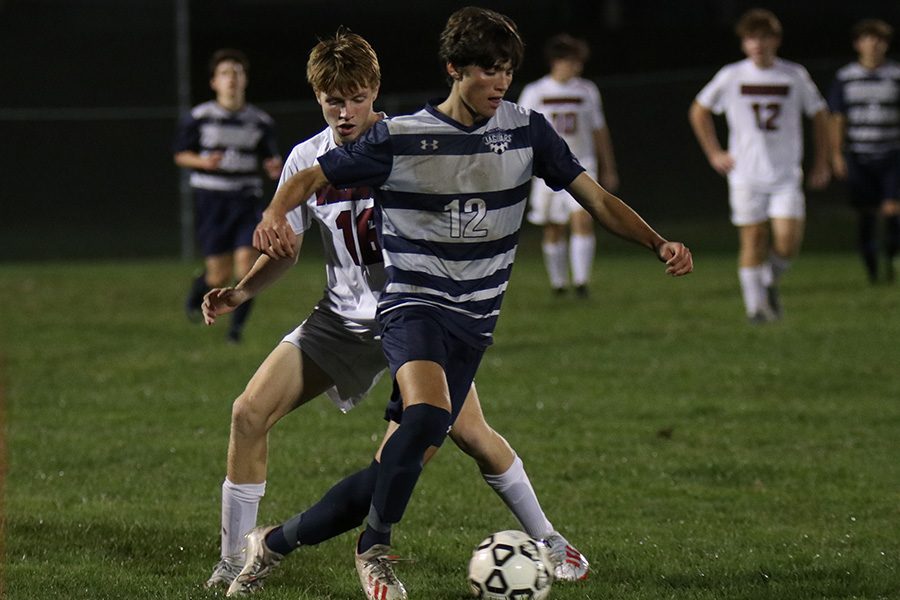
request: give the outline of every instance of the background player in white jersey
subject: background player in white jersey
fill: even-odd
[[[367,184],[375,189],[376,221],[388,278],[377,305],[383,348],[403,404],[400,425],[382,447],[380,463],[365,528],[356,545],[355,560],[362,588],[369,600],[395,600],[408,598],[390,563],[392,526],[402,519],[428,452],[440,446],[469,403],[469,392],[484,351],[490,345],[513,263],[532,175],[543,178],[556,189],[567,188],[607,230],[651,250],[673,276],[687,275],[692,269],[691,252],[682,244],[663,239],[623,202],[607,192],[587,174],[542,114],[503,101],[525,48],[512,20],[486,8],[467,7],[452,14],[441,36],[440,56],[451,84],[447,98],[431,102],[416,114],[379,121],[355,142],[318,157],[317,164],[296,174],[279,188],[254,235],[254,246],[274,257],[293,256],[295,235],[284,215],[314,192],[327,186],[350,187]],[[237,580],[266,573],[290,548],[281,538],[287,524],[271,530],[260,528],[249,535],[247,566]]]
[[[309,317],[269,354],[234,404],[228,454],[227,475],[222,487],[222,517],[221,558],[206,586],[232,586],[228,595],[240,595],[256,588],[254,581],[231,584],[243,565],[242,548],[245,534],[255,526],[258,506],[266,487],[267,431],[288,412],[325,392],[343,412],[351,409],[366,395],[386,367],[375,321],[376,300],[384,279],[384,265],[372,221],[373,196],[369,188],[339,190],[329,187],[314,195],[287,216],[297,236],[295,254],[313,220],[319,225],[325,251],[327,278],[325,293]],[[329,127],[294,148],[289,156],[281,180],[314,163],[320,154],[357,138],[384,115],[372,111],[380,83],[380,70],[374,50],[359,35],[340,30],[337,35],[319,43],[310,54],[306,73]],[[504,438],[492,430],[484,419],[473,387],[465,412],[453,433],[453,440],[477,461],[486,481],[496,490],[532,536],[551,539],[559,546],[557,574],[567,580],[586,576],[588,562],[561,537],[545,517],[520,460]],[[308,512],[306,525],[289,528],[293,544],[310,545],[359,525],[368,511],[377,461],[344,481]],[[295,261],[261,256],[249,274],[234,288],[217,288],[208,293],[202,307],[208,324],[252,298],[285,274]],[[354,496],[337,498],[337,493],[353,488]],[[386,437],[397,427],[390,423]]]
[[[852,202],[859,215],[858,244],[870,283],[894,281],[894,260],[900,246],[900,64],[885,57],[893,35],[893,28],[886,22],[876,19],[865,19],[855,25],[852,32],[853,44],[859,59],[839,69],[831,88],[828,99],[832,114],[832,162],[836,178],[848,180]],[[877,227],[879,216],[884,220],[883,252],[884,256],[884,272],[879,275],[879,249]]]
[[[261,166],[269,178],[276,180],[280,175],[282,162],[275,140],[273,120],[268,114],[246,102],[249,62],[242,52],[230,48],[215,51],[210,61],[210,85],[217,99],[197,105],[179,126],[174,148],[174,161],[178,166],[192,169],[190,183],[193,191],[197,241],[205,258],[205,272],[194,280],[184,306],[190,319],[200,321],[200,304],[209,289],[226,285],[246,275],[259,255],[251,244],[252,231],[260,217],[263,188],[259,172]],[[251,305],[249,301],[235,311],[227,338],[233,342],[239,342]]]
[[[590,175],[596,178],[608,191],[615,192],[620,184],[609,130],[603,113],[601,96],[596,84],[580,76],[590,53],[587,42],[562,33],[547,41],[544,51],[550,70],[546,76],[525,86],[517,102],[521,106],[538,111],[545,115]],[[555,191],[537,178],[532,183],[528,221],[543,227],[542,247],[545,265],[553,290],[558,294],[564,293],[569,284],[569,266],[576,295],[587,296],[596,245],[592,217],[566,190]],[[567,240],[566,232],[570,226],[571,233]]]
[[[720,174],[728,177],[732,223],[738,228],[740,241],[739,278],[747,315],[751,323],[763,323],[777,318],[782,314],[777,285],[799,250],[804,232],[805,202],[802,187],[803,115],[813,119],[814,161],[808,180],[811,188],[823,188],[830,179],[828,160],[827,110],[824,101],[804,68],[775,56],[782,39],[782,28],[778,19],[769,10],[753,9],[742,15],[735,29],[747,59],[724,66],[697,96],[689,111],[691,126],[711,166]],[[729,133],[728,150],[723,150],[717,138],[712,113],[725,114]]]

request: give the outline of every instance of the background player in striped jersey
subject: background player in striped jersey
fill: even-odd
[[[692,271],[692,255],[684,245],[663,239],[626,205],[599,186],[584,170],[543,116],[503,100],[525,48],[511,19],[487,9],[467,7],[452,14],[442,34],[440,55],[451,83],[450,95],[412,115],[379,121],[355,142],[319,156],[318,164],[296,174],[279,188],[254,235],[254,246],[274,257],[293,256],[295,234],[284,216],[312,193],[330,184],[337,187],[372,186],[375,190],[376,220],[388,278],[378,302],[378,318],[382,328],[382,345],[403,403],[401,424],[383,447],[366,527],[356,546],[357,571],[367,598],[384,600],[406,598],[406,591],[395,576],[389,558],[392,525],[400,521],[422,469],[423,456],[440,445],[463,408],[483,353],[490,343],[513,262],[532,175],[541,177],[557,190],[566,187],[603,226],[615,234],[641,244],[666,263],[666,272],[677,277]],[[280,558],[268,544],[281,545],[281,540],[252,537],[245,572],[264,572]]]
[[[827,112],[824,101],[804,68],[798,64],[778,58],[776,54],[782,38],[782,28],[778,19],[769,10],[753,9],[742,15],[735,29],[747,59],[724,66],[698,95],[690,108],[689,119],[695,134],[711,166],[728,180],[732,223],[739,229],[739,278],[747,315],[751,323],[763,323],[782,316],[777,284],[799,251],[804,231],[805,201],[802,187],[803,115],[812,119],[815,150],[813,164],[808,180],[810,187],[820,189],[829,182]],[[717,138],[712,113],[725,114],[729,132],[728,150],[723,150]]]
[[[259,172],[261,167],[269,178],[276,180],[280,175],[282,160],[277,148],[272,117],[246,101],[249,63],[242,51],[221,48],[210,59],[210,85],[217,99],[197,105],[179,126],[174,147],[174,161],[179,166],[192,169],[190,181],[194,196],[196,236],[205,259],[205,273],[194,280],[186,302],[187,315],[193,320],[200,320],[200,306],[204,295],[210,288],[224,286],[246,275],[259,255],[252,245],[252,232],[261,215],[263,187]],[[228,333],[228,340],[238,343],[252,303],[247,301],[235,311]]]
[[[384,264],[374,229],[372,192],[367,187],[338,190],[327,186],[287,215],[297,239],[293,253],[299,251],[304,232],[316,221],[321,233],[326,257],[326,292],[307,319],[273,350],[234,403],[226,475],[222,488],[221,558],[207,582],[207,587],[230,587],[229,595],[236,596],[253,591],[262,581],[257,578],[231,583],[244,564],[242,550],[245,534],[255,526],[258,506],[266,486],[267,432],[280,418],[324,392],[345,413],[363,399],[387,366],[377,335],[376,300],[384,280]],[[355,139],[384,116],[372,110],[380,85],[380,69],[375,52],[363,37],[341,30],[333,37],[322,41],[311,51],[306,72],[328,126],[320,133],[293,148],[282,174],[282,183],[294,173],[315,163],[317,156]],[[559,550],[555,558],[559,578],[576,579],[587,575],[588,562],[554,528],[544,515],[522,463],[508,443],[485,423],[474,387],[452,435],[453,441],[476,460],[486,481],[500,495],[529,534],[539,539],[549,538]],[[292,550],[298,544],[310,545],[359,525],[367,515],[378,461],[344,481],[295,521],[287,526]],[[208,324],[245,303],[284,275],[296,261],[287,259],[274,260],[263,254],[246,277],[234,288],[216,288],[207,295],[202,308]],[[387,437],[398,425],[390,422]]]
[[[883,281],[894,281],[894,259],[900,247],[900,63],[887,59],[886,54],[893,35],[893,28],[883,20],[867,19],[856,24],[852,30],[853,46],[859,58],[839,70],[831,87],[828,99],[832,113],[831,124],[833,145],[832,162],[836,178],[848,180],[853,204],[859,215],[858,238],[859,248],[870,282],[875,283],[879,278],[879,253],[876,230],[879,216],[884,219],[884,235],[883,246],[884,260]]]
[[[543,113],[590,175],[596,178],[608,191],[615,192],[620,184],[610,135],[603,112],[601,96],[596,84],[580,76],[589,55],[589,48],[586,42],[566,34],[561,34],[548,40],[543,51],[551,72],[542,78],[525,86],[517,102],[521,106]],[[566,191],[555,191],[536,178],[532,183],[528,219],[532,223],[543,227],[542,251],[551,286],[558,295],[568,288],[570,267],[576,295],[587,296],[596,245],[592,216]],[[571,232],[567,240],[566,232],[570,227]]]

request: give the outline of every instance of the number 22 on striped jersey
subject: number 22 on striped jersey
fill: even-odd
[[[485,201],[479,198],[471,198],[466,200],[461,211],[459,198],[445,205],[444,212],[450,212],[450,238],[479,238],[488,236],[488,230],[480,227],[487,213],[487,209]]]

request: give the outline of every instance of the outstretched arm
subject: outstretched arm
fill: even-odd
[[[255,230],[253,237],[253,247],[272,258],[290,258],[295,256],[294,245],[296,237],[286,218],[286,214],[298,206],[312,194],[325,186],[328,182],[320,166],[317,164],[296,173],[280,185]]]
[[[296,262],[303,236],[295,236],[293,247],[294,259],[274,259],[262,254],[247,274],[235,287],[214,288],[205,295],[201,306],[206,325],[212,325],[217,317],[231,312],[241,304],[253,298],[281,278]]]
[[[618,198],[605,190],[586,173],[582,172],[566,189],[605,229],[618,236],[639,244],[655,252],[659,259],[666,263],[666,273],[676,276],[686,275],[693,270],[692,257],[689,248],[678,242],[669,242],[652,229],[636,212]]]

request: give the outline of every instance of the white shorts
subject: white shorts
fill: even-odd
[[[752,225],[765,222],[772,218],[782,218],[805,219],[805,199],[801,183],[774,187],[758,187],[746,184],[729,184],[729,200],[731,211],[731,221],[736,226]]]
[[[530,197],[530,209],[527,217],[529,222],[536,225],[556,224],[561,225],[568,224],[572,213],[584,209],[569,193],[564,190],[556,192],[546,185],[542,180],[535,178],[532,182]]]
[[[342,412],[349,411],[363,400],[387,368],[387,363],[383,353],[380,340],[375,337],[375,332],[357,333],[348,329],[341,318],[330,311],[321,309],[317,307],[305,321],[281,340],[299,348],[325,372],[336,384],[325,392]]]

